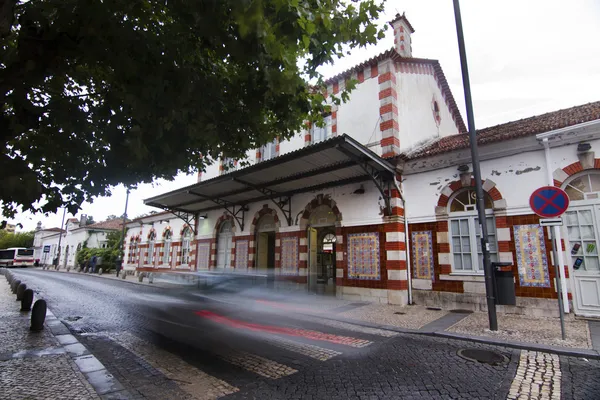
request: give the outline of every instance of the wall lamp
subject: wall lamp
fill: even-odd
[[[207,214],[203,214],[205,215],[199,215],[198,218],[199,220],[203,220],[207,218]]]
[[[591,150],[591,145],[588,143],[579,143],[577,147],[577,151],[580,152],[586,152],[590,150]]]
[[[458,167],[458,171],[463,172],[468,172],[470,168],[469,165],[461,165]]]

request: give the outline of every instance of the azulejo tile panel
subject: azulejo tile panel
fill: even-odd
[[[236,242],[235,265],[236,269],[248,269],[248,258],[249,240],[238,240]]]
[[[206,243],[202,244],[198,245],[197,263],[198,269],[209,269],[210,263],[210,243]]]
[[[378,232],[372,232],[368,233],[348,234],[348,279],[367,280],[379,280],[381,276],[380,265],[380,245]]]
[[[520,283],[521,287],[550,287],[550,283],[543,228],[539,225],[533,224],[531,225],[518,225],[514,226],[514,233],[517,263]]]
[[[427,279],[434,280],[434,265],[433,250],[432,231],[422,231],[420,232],[412,232],[412,249],[415,263],[413,273],[414,278],[419,279]]]
[[[281,247],[281,275],[298,275],[299,271],[299,254],[298,237],[285,237],[281,239],[280,245]]]

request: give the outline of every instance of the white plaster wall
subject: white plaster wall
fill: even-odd
[[[251,228],[252,221],[257,212],[261,210],[264,204],[276,211],[280,222],[281,231],[290,230],[299,230],[299,225],[295,222],[300,220],[306,206],[319,194],[330,195],[335,202],[342,215],[342,226],[354,226],[378,224],[382,224],[382,216],[380,212],[380,207],[384,207],[384,201],[380,200],[381,194],[371,182],[363,182],[365,193],[358,195],[352,193],[362,185],[360,184],[347,185],[312,193],[298,194],[292,197],[292,226],[289,227],[283,213],[270,201],[250,204],[244,220],[244,228],[243,232],[236,221],[235,226],[235,236],[252,235]],[[214,233],[215,226],[218,218],[223,215],[223,210],[208,211],[208,218],[199,221],[198,228],[198,239],[210,239]]]
[[[305,141],[304,137],[306,132],[303,130],[298,132],[291,138],[287,140],[282,140],[280,143],[280,150],[279,155],[283,155],[285,154],[301,148],[305,146]]]
[[[379,84],[377,78],[369,78],[362,83],[356,85],[355,89],[351,92],[349,101],[340,105],[337,112],[337,133],[340,135],[345,133],[364,145],[375,142],[381,141],[381,132],[379,128]]]
[[[529,207],[529,197],[534,190],[548,184],[544,151],[540,146],[540,150],[528,152],[481,162],[482,179],[489,179],[493,181],[507,203],[507,211],[508,215],[528,214],[532,213]],[[435,206],[444,187],[452,181],[459,179],[457,166],[453,166],[442,169],[404,176],[404,189],[407,197],[406,212],[410,222],[423,222],[435,220]],[[551,148],[552,172],[558,168],[563,168],[577,161],[577,144]],[[589,142],[596,154],[600,156],[600,140]]]
[[[211,164],[206,167],[206,171],[202,173],[202,181],[205,181],[213,178],[219,176],[219,161],[217,160]]]
[[[400,147],[402,151],[412,149],[432,139],[458,133],[458,131],[448,108],[433,76],[429,75],[396,72],[398,100],[397,99],[400,138]],[[437,101],[440,111],[441,119],[440,126],[436,126],[432,105],[433,98]]]

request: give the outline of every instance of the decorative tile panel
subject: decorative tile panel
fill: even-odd
[[[299,271],[299,254],[298,237],[282,237],[281,240],[281,275],[298,275]]]
[[[422,231],[420,232],[412,232],[412,248],[414,259],[413,277],[417,279],[425,279],[434,280],[434,263],[433,250],[432,231]]]
[[[514,226],[514,232],[518,271],[520,282],[520,286],[529,287],[550,287],[550,283],[543,228],[540,225],[535,224],[531,225],[520,225]]]
[[[237,240],[235,250],[236,251],[235,256],[235,269],[248,269],[248,258],[249,240]]]
[[[369,233],[364,233],[348,234],[348,279],[369,280],[379,280],[381,276],[380,267],[380,245],[378,232],[373,232]]]
[[[203,243],[198,245],[197,263],[198,269],[209,269],[210,263],[210,243]]]

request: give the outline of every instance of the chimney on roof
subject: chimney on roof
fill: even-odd
[[[87,225],[87,216],[86,214],[82,214],[80,218],[80,222],[79,226],[82,227],[83,227]]]
[[[404,13],[402,15],[396,14],[395,18],[390,23],[394,31],[394,46],[396,51],[403,57],[412,57],[412,51],[411,34],[415,32],[412,26],[406,17]]]

